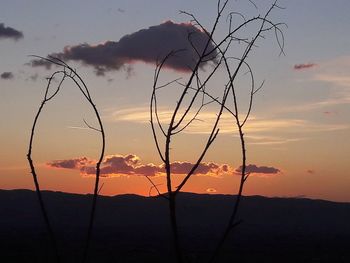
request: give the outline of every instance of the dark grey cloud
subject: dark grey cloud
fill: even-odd
[[[14,77],[13,73],[11,72],[4,72],[0,75],[1,79],[13,79]]]
[[[172,51],[179,51],[173,56],[169,58],[164,66],[179,71],[188,71],[195,66],[198,61],[198,57],[197,52],[202,53],[209,39],[206,33],[189,23],[175,23],[170,20],[159,25],[153,26],[122,37],[119,41],[108,41],[104,43],[96,45],[91,45],[86,43],[73,46],[66,46],[61,53],[51,53],[50,56],[59,58],[66,61],[78,61],[95,68],[96,75],[103,75],[109,71],[122,69],[127,70],[127,66],[136,62],[141,62],[153,64],[157,63]],[[50,64],[42,60],[32,60],[31,66],[44,66],[50,69]],[[205,60],[214,60],[217,53],[212,52]],[[208,52],[214,49],[214,44],[210,41],[206,51]],[[200,65],[202,67],[208,62],[204,62]]]
[[[253,165],[255,164],[250,164],[246,166],[246,173],[257,174],[276,174],[280,173],[280,170],[274,167],[261,166]],[[234,171],[237,173],[241,173],[242,171],[242,166],[241,166]]]
[[[11,39],[18,40],[21,38],[23,38],[23,34],[22,32],[10,27],[7,27],[3,24],[5,23],[0,23],[0,39],[3,38],[7,38]]]

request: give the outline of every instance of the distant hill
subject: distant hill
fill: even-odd
[[[350,262],[350,203],[340,203],[318,200],[287,198],[269,198],[258,196],[243,197],[238,218],[244,220],[232,234],[224,248],[218,262]],[[90,262],[126,262],[171,262],[172,252],[167,203],[165,199],[157,197],[144,197],[133,195],[122,195],[111,197],[101,196],[98,200],[97,215],[90,257]],[[38,206],[36,193],[29,190],[0,190],[0,262],[50,262],[50,249],[41,213]],[[204,262],[214,247],[227,221],[236,196],[224,195],[207,195],[183,193],[179,196],[178,206],[179,224],[182,244],[188,262]],[[43,195],[53,224],[63,258],[63,262],[79,262],[83,241],[85,237],[92,196],[45,191]]]

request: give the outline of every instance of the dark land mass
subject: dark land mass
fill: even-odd
[[[232,232],[216,262],[294,262],[350,262],[350,203],[339,203],[327,201],[293,198],[269,198],[258,196],[243,197],[238,218],[244,221]],[[121,263],[138,262],[166,263],[174,261],[169,222],[167,199],[156,197],[144,197],[133,195],[121,195],[112,197],[101,196],[98,200],[96,220],[88,262],[117,262]],[[36,193],[28,190],[0,190],[0,262],[53,262],[51,249],[43,219],[38,205]],[[178,202],[179,227],[181,242],[187,262],[207,262],[209,256],[216,244],[227,222],[235,200],[235,196],[223,195],[205,195],[181,193]],[[82,255],[82,249],[86,233],[92,196],[44,191],[43,195],[58,243],[63,262],[79,262]]]

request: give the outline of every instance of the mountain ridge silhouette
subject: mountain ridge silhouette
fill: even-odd
[[[350,242],[350,204],[323,200],[315,200],[304,198],[275,198],[259,196],[243,196],[238,218],[243,221],[234,231],[224,247],[221,262],[232,262],[229,260],[240,260],[244,262],[349,262],[350,256],[349,246]],[[97,205],[97,212],[92,245],[90,262],[171,262],[172,250],[167,201],[160,197],[147,197],[129,194],[113,196],[100,196]],[[36,193],[30,190],[0,190],[0,254],[3,258],[2,262],[22,262],[26,260],[32,262],[49,262],[50,252],[46,231],[37,201]],[[180,193],[178,201],[178,209],[179,227],[181,242],[186,254],[194,257],[202,262],[214,247],[227,222],[236,196],[206,194]],[[78,262],[87,227],[92,195],[86,195],[47,191],[43,191],[44,201],[65,262]]]

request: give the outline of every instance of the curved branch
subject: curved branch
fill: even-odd
[[[100,132],[102,144],[101,145],[101,150],[99,158],[96,164],[95,182],[94,191],[88,227],[88,231],[83,253],[82,262],[86,262],[89,248],[95,216],[96,205],[99,189],[100,167],[104,157],[105,145],[105,134],[103,124],[97,108],[92,99],[88,89],[85,83],[77,72],[62,60],[51,56],[48,58],[37,56],[32,57],[40,58],[57,66],[63,67],[63,71],[57,71],[52,74],[49,80],[45,93],[44,99],[34,120],[27,157],[30,165],[41,208],[53,243],[55,240],[50,225],[43,201],[41,197],[41,193],[35,170],[34,164],[31,158],[32,147],[35,130],[37,122],[45,103],[52,99],[58,93],[65,78],[71,79],[76,85],[90,104],[98,121],[99,129],[92,127],[84,121],[89,128]],[[56,91],[48,98],[48,93],[53,77],[59,73],[63,73],[63,76]],[[68,73],[66,69],[70,70]]]
[[[36,128],[39,118],[46,103],[50,100],[57,94],[60,89],[64,79],[66,78],[64,74],[59,85],[55,91],[52,96],[48,97],[48,92],[50,88],[51,83],[55,75],[63,72],[58,71],[54,72],[48,80],[48,83],[45,92],[44,98],[40,105],[40,106],[35,116],[32,127],[31,131],[27,157],[33,178],[34,183],[38,199],[39,204],[49,236],[50,241],[55,255],[55,261],[60,263],[60,256],[58,250],[57,244],[48,214],[48,213],[43,200],[40,187],[34,163],[32,159],[32,152],[33,144]]]

